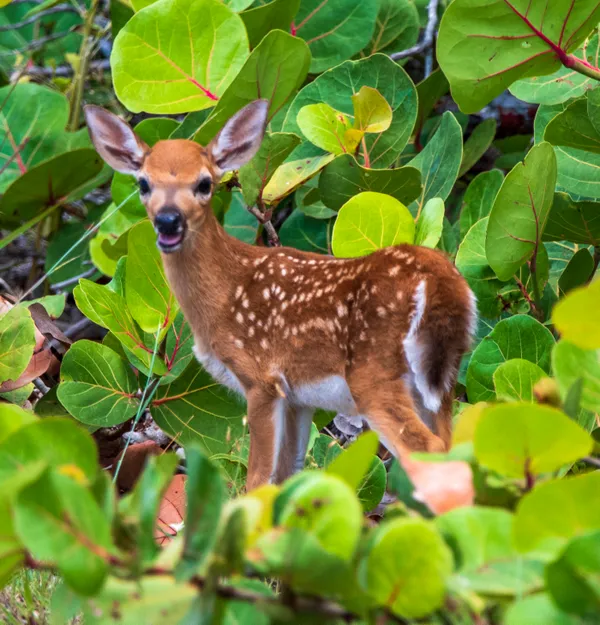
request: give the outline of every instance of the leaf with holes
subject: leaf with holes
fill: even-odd
[[[126,263],[126,299],[128,309],[135,320],[145,332],[153,333],[160,332],[161,336],[167,331],[177,314],[179,307],[170,289],[165,276],[159,252],[155,243],[156,237],[153,226],[147,219],[130,229],[128,240],[128,253]]]
[[[593,441],[590,435],[560,410],[547,406],[537,405],[527,402],[515,402],[488,407],[484,409],[477,424],[474,440],[474,449],[477,460],[481,465],[502,475],[513,478],[524,478],[528,475],[538,475],[555,471],[590,453],[593,447]]]
[[[565,193],[556,193],[554,199],[543,236],[544,241],[568,241],[588,245],[600,246],[600,205],[595,202],[577,202]]]
[[[1,313],[0,320],[0,384],[8,380],[17,380],[26,369],[31,360],[36,342],[34,322],[27,308],[22,306],[10,308],[7,312]]]
[[[408,209],[400,202],[394,198],[385,194],[370,192],[366,192],[357,194],[342,206],[334,225],[332,245],[334,254],[339,257],[358,257],[382,248],[403,243],[413,243],[415,235],[415,223]]]
[[[518,79],[551,74],[559,69],[561,64],[573,67],[585,63],[570,54],[579,47],[600,20],[600,7],[595,0],[553,0],[549,2],[531,2],[527,0],[490,0],[482,4],[479,0],[455,0],[445,12],[441,21],[437,46],[437,54],[442,70],[449,80],[453,97],[464,113],[476,113]]]
[[[58,388],[58,398],[72,416],[84,423],[101,427],[110,427],[124,422],[135,414],[139,405],[136,395],[138,385],[135,377],[127,362],[112,350],[106,346],[86,340],[80,340],[73,345],[64,357],[61,369],[61,382]]]
[[[550,357],[554,344],[554,338],[548,329],[531,317],[523,315],[516,315],[507,319],[501,320],[494,328],[490,334],[485,337],[473,352],[467,372],[466,384],[468,398],[471,403],[492,400],[496,397],[493,382],[493,375],[499,365],[513,358],[522,358],[537,365],[548,374],[550,365]]]
[[[133,16],[120,31],[115,40],[111,58],[114,86],[120,101],[131,111],[173,114],[199,110],[213,106],[223,94],[243,65],[248,55],[247,35],[241,18],[217,0],[159,0]]]
[[[353,128],[347,116],[335,110],[325,103],[304,106],[298,113],[297,122],[301,132],[311,143],[325,151],[337,155],[351,153],[355,151],[363,134]]]
[[[252,52],[223,95],[206,121],[194,136],[195,141],[206,144],[213,138],[231,116],[247,104],[259,98],[267,98],[270,103],[268,117],[270,121],[305,80],[310,62],[310,52],[303,41],[279,30],[269,32]],[[291,133],[300,135],[297,129]]]
[[[412,0],[379,0],[379,8],[374,32],[370,42],[363,50],[364,55],[368,56],[378,52],[389,53],[410,48],[417,42],[419,31],[419,17],[417,9]]]
[[[446,201],[457,178],[463,157],[462,130],[454,115],[447,111],[443,116],[439,126],[434,135],[424,148],[408,165],[417,169],[421,172],[422,192],[415,202],[411,206],[411,211],[418,215],[428,200],[438,197]]]
[[[505,179],[497,195],[490,214],[486,238],[486,255],[490,265],[500,280],[508,281],[525,262],[529,260],[540,243],[547,219],[553,202],[557,171],[556,159],[551,145],[544,142],[533,147],[526,157],[524,163],[520,163],[512,169]]]
[[[265,187],[275,171],[283,162],[291,152],[301,141],[299,136],[289,133],[269,133],[265,136],[257,153],[250,162],[240,168],[238,176],[242,189],[242,194],[247,205],[254,206],[258,200],[262,201],[262,195]]]
[[[113,333],[125,347],[149,369],[152,361],[153,349],[145,343],[135,322],[129,311],[125,297],[106,286],[101,286],[85,279],[81,279],[78,285],[73,292],[77,306],[89,319]],[[154,364],[154,372],[160,374],[165,373],[165,364],[157,358]]]
[[[460,216],[460,233],[462,240],[471,227],[481,219],[489,216],[497,194],[502,184],[504,177],[503,173],[497,169],[480,173],[470,183],[464,196]]]
[[[246,412],[244,404],[237,400],[228,389],[219,385],[195,362],[191,362],[183,373],[171,384],[159,387],[150,407],[150,411],[157,424],[180,444],[184,446],[190,443],[198,443],[209,457],[219,454],[228,454],[245,430],[242,419]]]
[[[385,194],[393,197],[407,205],[417,197],[421,191],[420,172],[412,167],[403,167],[396,169],[368,169],[358,164],[354,156],[348,154],[339,156],[326,166],[319,179],[319,189],[323,203],[331,209],[338,210],[356,194],[366,191],[372,191]]]
[[[436,248],[441,238],[445,213],[444,201],[439,198],[431,198],[425,205],[416,223],[415,244],[427,247]]]
[[[297,118],[299,111],[305,106],[311,104],[326,103],[335,110],[349,116],[354,115],[351,96],[355,94],[357,85],[366,86],[377,89],[391,107],[393,114],[392,122],[388,130],[380,134],[365,136],[369,162],[371,167],[384,168],[390,166],[396,159],[406,145],[412,133],[417,113],[417,100],[416,89],[412,81],[403,69],[383,54],[377,54],[358,61],[347,61],[318,77],[302,89],[295,97],[286,114],[282,130],[286,132],[300,133]],[[292,154],[292,160],[315,157],[324,153],[311,144],[299,146]],[[364,164],[364,155],[359,155],[360,162]]]
[[[493,380],[497,399],[503,401],[526,401],[533,402],[535,398],[533,390],[536,383],[541,379],[547,377],[547,373],[537,365],[524,359],[518,358],[513,358],[501,364],[500,364],[493,374]]]
[[[312,59],[310,70],[312,74],[322,72],[335,66],[356,54],[369,42],[373,33],[377,11],[377,0],[363,0],[357,3],[353,0],[303,0],[292,27],[293,34],[305,40],[310,48]]]
[[[433,525],[419,518],[393,519],[380,526],[372,536],[366,553],[359,566],[359,579],[371,598],[379,605],[387,606],[395,615],[406,618],[421,618],[432,612],[441,606],[444,599],[446,582],[452,571],[452,554]],[[423,558],[424,553],[428,553],[427,558]]]
[[[580,382],[582,383],[581,394],[579,400],[581,407],[597,413],[600,409],[600,360],[598,350],[586,350],[566,341],[560,341],[556,346],[552,355],[552,368],[560,389],[562,397],[566,398],[573,386]]]

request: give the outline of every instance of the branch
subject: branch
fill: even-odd
[[[24,75],[36,78],[71,77],[75,73],[73,67],[69,65],[62,65],[55,68],[49,67],[33,66],[24,70]],[[109,59],[104,59],[102,60],[94,61],[89,64],[89,72],[100,71],[106,71],[110,70],[110,63]]]
[[[281,244],[278,234],[271,221],[272,213],[270,210],[263,213],[260,209],[255,206],[246,206],[247,210],[253,215],[254,215],[259,222],[264,228],[267,234],[268,240],[271,246],[280,248]]]
[[[6,52],[0,53],[0,57],[12,56],[17,54],[35,50],[42,47],[48,43],[64,37],[72,33],[76,27],[75,27],[68,30],[46,36],[32,41],[21,48],[13,48]]]
[[[438,8],[439,0],[429,0],[428,9],[428,19],[423,38],[420,43],[408,49],[391,54],[390,58],[395,61],[403,59],[423,52],[433,45],[435,30],[438,19]]]
[[[20,22],[11,23],[3,25],[0,25],[0,32],[10,31],[24,27],[30,24],[34,23],[43,18],[58,13],[72,12],[78,14],[78,11],[72,6],[66,4],[62,4],[55,7],[39,12]]]

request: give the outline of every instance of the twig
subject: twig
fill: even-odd
[[[50,390],[50,388],[38,377],[33,380],[33,383],[36,388],[42,395],[46,395]]]
[[[21,28],[33,23],[45,17],[58,13],[74,12],[78,14],[78,11],[72,6],[67,4],[63,4],[48,9],[35,14],[26,19],[25,19],[20,22],[11,23],[4,25],[0,25],[0,32],[4,32]]]
[[[13,48],[6,52],[0,53],[0,57],[6,57],[38,49],[51,42],[64,37],[72,33],[75,27],[68,30],[46,36],[32,41],[21,48]]]
[[[423,52],[432,46],[434,39],[435,29],[437,24],[438,18],[437,16],[439,0],[430,0],[428,6],[428,19],[422,41],[418,44],[408,49],[391,54],[390,58],[395,61],[403,59]]]
[[[69,77],[76,73],[71,65],[62,65],[55,68],[49,67],[33,66],[25,70],[24,74],[31,77],[36,78]],[[109,59],[105,59],[101,60],[90,62],[88,70],[91,72],[100,71],[106,71],[110,70],[110,63]]]
[[[84,330],[90,326],[94,323],[89,319],[84,317],[80,320],[65,330],[64,333],[68,338],[73,338],[78,335]]]
[[[97,270],[96,267],[93,267],[78,275],[60,282],[56,283],[51,287],[53,291],[60,291],[65,288],[73,284],[78,282],[81,278],[87,278],[95,274]]]
[[[582,461],[590,465],[600,469],[600,459],[595,458],[590,456],[585,456],[587,457],[582,458]]]
[[[267,234],[269,244],[274,247],[280,247],[281,243],[277,232],[271,221],[272,211],[270,210],[263,212],[255,206],[246,206],[247,210],[253,215],[254,215],[259,222],[264,228]]]

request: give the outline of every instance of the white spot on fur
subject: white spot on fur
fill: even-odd
[[[399,266],[395,266],[391,268],[390,267],[388,274],[393,277],[398,275],[400,271],[400,267]]]
[[[269,300],[270,296],[269,289],[267,288],[265,288],[262,293],[265,300]]]
[[[242,324],[244,320],[241,312],[238,312],[236,315],[236,321],[241,324]]]

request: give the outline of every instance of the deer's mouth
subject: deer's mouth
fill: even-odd
[[[169,253],[177,251],[181,248],[183,241],[185,233],[183,227],[181,231],[174,234],[166,234],[158,232],[157,240],[157,244],[160,250],[165,253]]]

